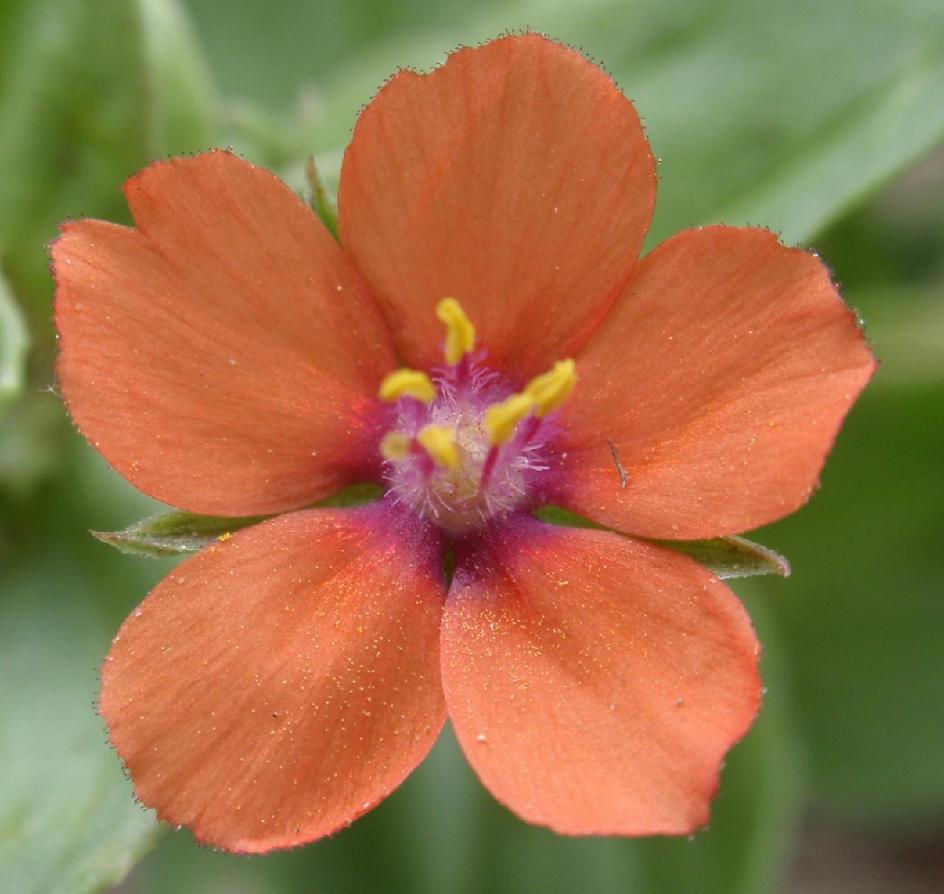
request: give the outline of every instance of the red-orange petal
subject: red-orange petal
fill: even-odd
[[[60,336],[59,381],[74,422],[118,471],[147,494],[190,511],[229,515],[275,512],[304,505],[364,476],[375,461],[374,398],[378,381],[395,365],[389,339],[348,258],[311,211],[275,176],[222,151],[156,163],[126,183],[125,190],[138,227],[128,228],[92,220],[68,223],[52,249],[57,285],[56,320]]]
[[[235,852],[261,852],[298,845],[329,834],[372,808],[397,787],[429,751],[445,719],[437,653],[444,589],[435,552],[400,524],[397,539],[382,530],[387,522],[374,507],[366,510],[308,511],[288,514],[234,535],[177,567],[124,623],[103,666],[101,710],[141,800],[167,822],[189,826],[199,841]]]
[[[748,530],[793,512],[808,499],[845,415],[874,371],[875,363],[853,315],[840,298],[825,266],[811,253],[782,246],[773,234],[762,230],[713,227],[682,232],[646,256],[637,267],[616,308],[577,358],[579,385],[563,413],[564,493],[558,498],[570,508],[623,531],[661,538],[704,538]]]
[[[342,239],[379,299],[406,362],[422,368],[442,363],[443,331],[433,312],[442,297],[456,297],[474,322],[492,363],[523,377],[541,371],[572,351],[600,321],[634,264],[651,217],[656,191],[655,165],[636,112],[610,78],[575,51],[534,33],[507,37],[453,53],[444,66],[425,76],[401,70],[362,113],[343,163],[340,188],[340,228]]]
[[[534,522],[502,544],[493,555],[480,554],[458,567],[443,619],[443,682],[448,709],[464,752],[490,792],[522,818],[566,834],[648,835],[689,833],[706,824],[725,752],[748,730],[759,707],[758,645],[744,608],[728,588],[695,561],[662,547],[595,530],[551,528]]]

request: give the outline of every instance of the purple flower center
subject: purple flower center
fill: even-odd
[[[494,444],[485,420],[487,410],[510,397],[515,391],[494,371],[475,358],[465,357],[458,365],[435,371],[431,379],[437,392],[429,404],[409,395],[397,400],[395,430],[409,438],[410,447],[406,455],[385,461],[385,474],[392,498],[450,533],[463,533],[483,527],[490,519],[500,518],[529,504],[542,474],[548,470],[548,440],[553,425],[533,414],[522,420],[507,443]],[[449,434],[448,442],[455,450],[455,462],[437,460],[437,452],[424,449],[417,438],[428,425]]]
[[[474,353],[476,330],[456,300],[447,297],[437,304],[436,314],[446,326],[445,366],[432,374],[402,368],[385,377],[378,396],[395,407],[394,425],[381,441],[380,450],[385,459],[391,498],[453,535],[473,531],[520,508],[528,508],[535,499],[538,482],[548,470],[553,426],[548,418],[565,402],[577,379],[573,360],[560,361],[548,372],[531,379],[522,391],[515,391],[507,379],[485,365],[483,352]]]

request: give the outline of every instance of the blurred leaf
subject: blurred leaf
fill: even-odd
[[[875,340],[875,350],[883,365],[871,388],[886,388],[921,387],[944,383],[944,282],[921,287],[909,287],[899,285],[858,289],[849,293],[854,299],[856,308],[867,322],[869,335]]]
[[[0,426],[0,498],[8,495],[19,500],[24,499],[42,479],[54,471],[59,456],[58,452],[68,428],[61,404],[54,395],[47,392],[25,392],[7,409]]]
[[[942,815],[944,804],[942,680],[944,667],[941,633],[944,628],[944,554],[941,549],[941,508],[944,504],[944,477],[940,474],[944,437],[944,382],[909,388],[869,388],[846,425],[823,476],[822,490],[806,509],[765,533],[793,556],[792,598],[770,601],[793,655],[797,709],[804,724],[814,782],[811,790],[821,809],[886,825],[896,823],[915,825]],[[879,345],[885,333],[875,330]]]
[[[119,618],[108,605],[117,593],[121,602],[144,595],[156,575],[154,566],[129,562],[111,554],[84,534],[82,522],[90,513],[77,498],[85,489],[74,485],[82,470],[72,467],[64,471],[60,485],[45,492],[45,504],[34,506],[34,515],[9,516],[5,508],[0,514],[0,699],[5,717],[0,729],[0,857],[4,890],[21,894],[87,894],[119,880],[150,841],[155,827],[153,820],[136,805],[96,711],[98,671]],[[108,498],[108,491],[99,490],[97,499]]]
[[[64,218],[82,215],[127,218],[120,186],[122,180],[160,153],[205,148],[212,139],[210,97],[201,63],[174,0],[9,0],[0,7],[0,167],[6,173],[0,180],[0,241],[5,269],[37,332],[47,339],[51,331],[47,301],[50,286],[45,245]]]
[[[22,385],[23,369],[28,342],[27,332],[19,310],[0,270],[0,418],[2,418],[8,405],[18,394]]]
[[[542,15],[543,0],[525,4],[532,23],[584,48],[606,65],[643,114],[660,166],[660,192],[651,241],[661,240],[685,225],[714,222],[761,225],[780,232],[787,243],[808,240],[846,208],[926,152],[944,136],[944,105],[938,99],[944,61],[944,23],[937,0],[842,0],[825,4],[812,0],[787,3],[728,0],[707,4],[685,0],[597,3],[586,17],[561,0],[550,15]]]
[[[215,137],[216,98],[210,74],[189,19],[176,0],[136,0],[143,51],[142,79],[146,98],[144,123],[147,131],[147,162],[158,156],[212,148]]]
[[[645,118],[655,152],[661,160],[660,195],[650,241],[660,240],[682,227],[707,222],[763,225],[779,231],[787,242],[806,241],[850,205],[927,152],[944,137],[944,103],[940,103],[940,85],[944,79],[944,23],[937,0],[868,0],[827,3],[805,0],[787,3],[728,0],[710,4],[679,0],[603,0],[579,5],[566,0],[520,0],[454,14],[450,25],[405,23],[331,75],[320,72],[320,111],[306,120],[307,151],[337,149],[347,142],[357,112],[392,71],[401,66],[430,67],[458,43],[474,44],[512,28],[534,27],[584,49],[611,71]],[[267,71],[272,53],[280,53],[286,107],[302,83],[307,91],[318,71],[300,59],[293,67],[289,61],[326,14],[341,3],[294,9],[296,38],[285,30],[240,58],[243,82],[249,87],[255,72]],[[200,3],[208,33],[223,15]]]
[[[783,160],[779,169],[750,188],[730,204],[724,204],[717,218],[728,223],[745,224],[760,221],[779,231],[787,242],[800,242],[813,236],[859,199],[865,190],[872,190],[940,143],[944,129],[944,105],[941,101],[941,85],[944,81],[944,40],[936,48],[905,62],[902,70],[872,88],[869,94],[854,98],[837,111],[822,135]]]
[[[400,29],[448,25],[468,17],[470,9],[501,8],[507,0],[480,0],[473,6],[466,0],[318,0],[280,0],[276,4],[255,0],[183,0],[197,23],[221,85],[229,96],[251,99],[267,108],[286,110],[294,99],[298,81],[322,79],[359,54],[364,47]]]

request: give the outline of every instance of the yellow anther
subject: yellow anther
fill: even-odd
[[[485,411],[483,421],[491,443],[496,446],[504,444],[512,438],[517,424],[530,414],[534,405],[533,397],[525,393],[512,395],[502,402],[491,406]]]
[[[548,372],[533,378],[525,388],[525,392],[533,399],[535,416],[543,417],[557,409],[562,405],[572,391],[576,381],[575,362],[571,358],[556,362],[554,367]]]
[[[445,352],[446,361],[451,365],[457,364],[464,356],[472,351],[475,343],[475,326],[469,319],[458,302],[453,298],[444,298],[437,304],[436,313],[438,319],[446,325],[447,329]]]
[[[409,396],[428,404],[434,400],[436,392],[433,383],[425,373],[410,369],[400,369],[386,376],[381,383],[379,390],[379,396],[383,401],[393,402],[405,396]]]
[[[428,424],[417,435],[417,440],[438,466],[452,470],[458,468],[460,461],[459,451],[454,430],[446,425]]]
[[[380,452],[385,459],[393,461],[399,461],[405,459],[410,455],[412,442],[409,436],[401,432],[395,431],[391,431],[384,435],[380,444]]]

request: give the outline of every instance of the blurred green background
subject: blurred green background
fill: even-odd
[[[117,888],[124,894],[176,892],[535,892],[944,892],[944,154],[944,21],[938,1],[532,0],[471,4],[457,0],[285,0],[0,0],[0,893],[68,894]],[[525,26],[548,32],[599,59],[638,105],[660,163],[662,182],[651,243],[682,227],[713,221],[770,225],[789,242],[816,246],[866,323],[883,368],[848,420],[810,507],[755,536],[791,558],[793,578],[739,584],[765,642],[766,703],[761,721],[729,759],[710,829],[689,840],[573,840],[524,825],[494,803],[465,766],[449,733],[417,773],[383,805],[337,837],[294,852],[246,860],[196,848],[185,831],[162,830],[135,804],[94,709],[98,665],[119,622],[169,565],[121,556],[86,533],[122,527],[154,509],[104,465],[71,429],[55,392],[47,244],[61,219],[84,215],[127,220],[119,184],[157,156],[229,144],[301,188],[303,158],[315,151],[330,187],[357,113],[395,67],[435,65],[450,48]]]

